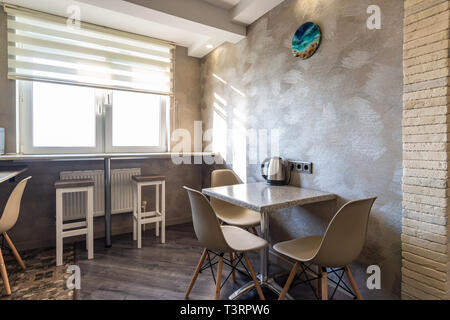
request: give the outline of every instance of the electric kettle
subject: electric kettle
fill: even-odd
[[[261,168],[261,173],[263,178],[267,181],[268,185],[272,185],[279,186],[286,184],[286,172],[285,163],[283,159],[279,157],[275,157],[273,158],[268,158],[262,163]]]

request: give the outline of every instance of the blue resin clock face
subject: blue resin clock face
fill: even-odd
[[[302,59],[307,59],[315,53],[319,47],[321,39],[321,33],[320,29],[318,25],[312,22],[308,22],[299,27],[294,36],[292,42],[292,48],[294,56],[298,57]]]

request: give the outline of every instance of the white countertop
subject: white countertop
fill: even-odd
[[[5,168],[0,167],[0,183],[7,181],[13,178],[26,171],[28,169],[25,167],[3,167]]]
[[[302,188],[291,186],[270,186],[265,183],[250,183],[223,187],[213,188],[203,190],[204,194],[230,203],[239,206],[259,212],[267,212],[276,211],[281,209],[288,208],[332,200],[336,198],[335,194],[309,189]]]
[[[106,158],[117,159],[136,159],[143,158],[147,159],[170,158],[173,156],[177,156],[181,157],[185,156],[190,157],[213,156],[218,155],[217,153],[199,152],[192,153],[110,153],[88,154],[60,154],[24,155],[20,154],[10,155],[0,155],[0,161],[43,161],[74,160],[102,160]]]

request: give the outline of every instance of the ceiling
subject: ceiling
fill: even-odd
[[[68,6],[75,5],[81,9],[81,20],[104,26],[173,42],[181,46],[187,47],[190,56],[201,58],[225,42],[237,43],[246,37],[246,26],[252,23],[279,4],[285,0],[3,0],[3,2],[62,16],[67,16]]]

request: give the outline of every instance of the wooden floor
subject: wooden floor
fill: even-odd
[[[77,258],[82,274],[81,289],[76,296],[82,300],[122,300],[126,299],[141,300],[183,300],[185,292],[202,252],[191,224],[168,227],[166,234],[166,244],[162,245],[155,236],[154,229],[143,233],[143,249],[136,249],[136,244],[132,240],[132,234],[113,237],[113,248],[105,249],[103,240],[95,240],[95,260],[87,261],[87,254],[81,242],[77,249]],[[196,300],[209,300],[214,297],[215,287],[210,270],[205,270],[199,277],[189,299]],[[222,290],[221,298],[225,299],[238,288],[252,279],[238,273],[236,284],[229,280]],[[310,288],[304,285],[296,287],[292,292],[295,299],[311,299],[315,298]],[[251,256],[255,269],[259,271],[259,255],[255,254]],[[252,292],[243,299],[257,299],[257,292]],[[264,291],[267,299],[277,299],[277,297],[268,292]],[[223,277],[228,275],[230,269],[225,266]],[[271,266],[271,272],[281,271]],[[286,278],[279,279],[282,286]]]

